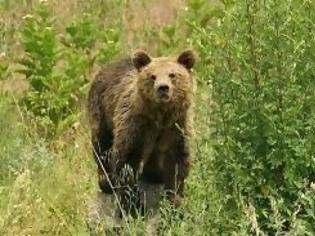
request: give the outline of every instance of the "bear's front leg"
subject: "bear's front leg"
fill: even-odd
[[[139,166],[140,166],[143,147],[144,143],[144,139],[141,135],[141,131],[139,126],[139,122],[136,123],[129,120],[128,124],[117,127],[114,131],[113,155],[112,164],[111,164],[115,174],[114,180],[117,191],[120,201],[121,206],[123,211],[128,214],[130,213],[134,215],[139,210],[140,206],[139,191],[137,183],[138,177]]]
[[[96,128],[92,129],[92,139],[93,151],[93,155],[98,167],[98,181],[100,189],[105,193],[112,194],[112,185],[111,172],[110,165],[111,151],[113,136],[111,131],[104,123],[99,124]]]
[[[143,208],[143,204],[142,199],[141,192],[138,185],[138,166],[136,167],[129,163],[125,163],[125,164],[118,173],[117,184],[117,192],[119,199],[120,206],[121,208],[120,217],[122,217],[124,213],[128,215],[129,214],[135,217],[139,214],[143,214],[144,209]]]
[[[176,143],[174,143],[169,154],[166,157],[164,161],[164,173],[163,177],[164,181],[164,187],[168,198],[172,204],[176,207],[180,206],[184,195],[184,191],[185,179],[187,178],[189,171],[189,167],[190,163],[189,161],[190,157],[187,140],[182,136]]]

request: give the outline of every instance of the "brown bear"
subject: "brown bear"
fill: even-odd
[[[190,163],[190,141],[192,133],[192,106],[195,81],[192,76],[192,69],[195,63],[195,53],[191,50],[186,50],[177,57],[163,57],[153,58],[143,51],[138,51],[131,57],[106,66],[98,73],[91,86],[88,97],[88,110],[90,121],[95,161],[98,163],[99,185],[103,192],[110,193],[115,189],[124,186],[133,189],[139,175],[147,181],[164,184],[168,199],[176,206],[180,204],[184,188],[184,181],[188,175]],[[127,176],[122,177],[121,173],[127,168]]]

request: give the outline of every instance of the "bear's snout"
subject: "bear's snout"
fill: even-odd
[[[172,92],[171,85],[167,83],[163,82],[159,82],[161,83],[156,83],[154,87],[155,87],[155,98],[156,102],[160,103],[161,102],[166,103],[164,102],[169,102],[171,98]]]
[[[158,93],[162,95],[167,94],[168,94],[169,90],[169,85],[165,84],[160,84],[162,85],[159,85],[157,89]]]

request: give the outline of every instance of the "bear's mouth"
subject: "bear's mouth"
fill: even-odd
[[[168,93],[167,95],[166,93],[164,94],[156,94],[155,99],[156,102],[159,103],[168,103],[171,99],[171,98]]]

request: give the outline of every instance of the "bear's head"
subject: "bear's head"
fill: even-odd
[[[138,75],[138,87],[140,92],[145,98],[150,100],[156,104],[163,104],[180,102],[188,99],[187,96],[191,95],[193,91],[193,86],[194,82],[192,77],[191,72],[196,60],[195,53],[191,50],[186,50],[177,57],[161,57],[153,58],[144,51],[137,51],[132,58],[133,64],[137,71]]]

